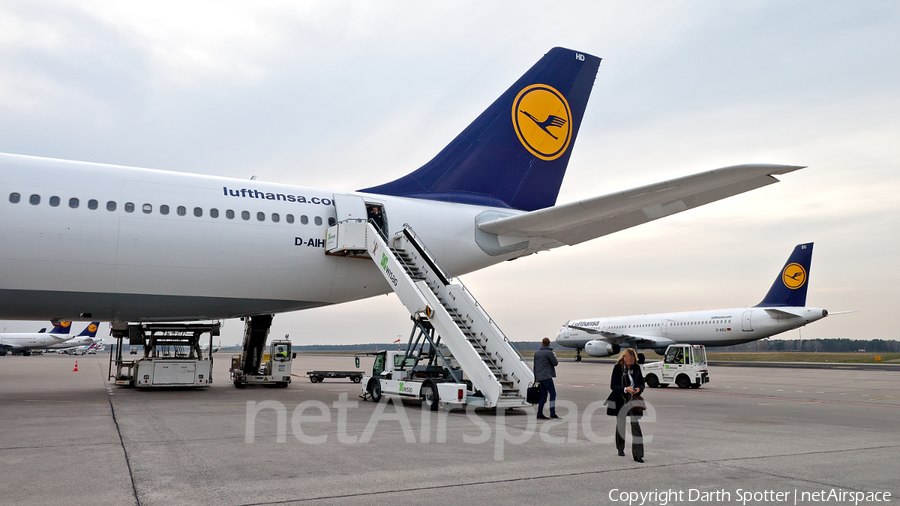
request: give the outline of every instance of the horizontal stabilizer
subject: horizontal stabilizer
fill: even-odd
[[[513,237],[545,237],[566,245],[573,245],[622,230],[712,202],[771,184],[780,181],[773,176],[788,173],[805,167],[797,166],[765,164],[748,164],[728,167],[649,185],[630,190],[498,219],[478,224],[479,229],[490,234]]]
[[[778,319],[783,318],[799,318],[803,316],[796,314],[784,309],[778,309],[766,308],[765,311],[770,317]]]

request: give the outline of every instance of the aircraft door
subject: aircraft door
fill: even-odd
[[[374,225],[386,235],[388,234],[387,222],[383,205],[379,203],[365,202],[365,208],[367,215],[367,219],[371,220]]]
[[[665,338],[668,334],[668,327],[670,322],[671,321],[666,319],[662,321],[661,328],[661,335]]]
[[[333,194],[333,200],[336,212],[336,218],[338,222],[354,219],[367,220],[367,214],[366,205],[362,197],[356,195],[342,194]]]
[[[753,331],[751,320],[752,310],[744,311],[742,318],[742,331]]]

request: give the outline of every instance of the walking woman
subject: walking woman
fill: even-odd
[[[643,463],[644,452],[641,429],[639,425],[640,411],[631,409],[630,403],[634,395],[638,395],[643,392],[645,385],[640,366],[637,363],[637,355],[634,349],[630,348],[624,350],[613,368],[610,385],[612,391],[607,400],[607,414],[616,417],[616,433],[615,440],[619,456],[625,456],[625,422],[627,417],[631,417],[632,447],[632,455],[636,462]],[[629,411],[626,413],[621,412],[627,403]]]

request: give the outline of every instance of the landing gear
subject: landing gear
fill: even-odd
[[[575,361],[578,362],[582,361],[581,352],[581,348],[577,348],[576,351]]]
[[[637,354],[638,364],[644,364],[646,359],[645,360],[645,356],[643,353],[639,353]]]

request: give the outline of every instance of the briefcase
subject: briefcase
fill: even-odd
[[[531,404],[535,404],[539,403],[540,399],[541,392],[539,383],[527,388],[526,397],[527,402]]]

